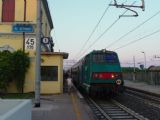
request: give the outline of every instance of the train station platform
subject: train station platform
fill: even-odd
[[[34,108],[33,106],[32,113],[32,120],[94,120],[94,117],[91,110],[87,104],[85,103],[84,99],[80,97],[77,91],[75,91],[70,94],[67,93],[54,95],[49,95],[41,96],[41,107],[39,108]],[[146,83],[134,81],[125,80],[125,86],[132,88],[138,89],[144,91],[151,92],[149,93],[154,93],[160,95],[160,86],[156,85],[149,85]]]
[[[93,120],[92,112],[88,106],[84,101],[84,100],[77,95],[77,92],[74,92],[69,95],[68,93],[61,94],[55,95],[53,95],[41,96],[41,107],[39,108],[33,108],[32,111],[32,120]]]
[[[135,81],[125,80],[124,83],[125,81],[125,86],[128,87],[137,89],[151,93],[156,94],[159,96],[160,96],[160,85],[150,85],[146,83],[142,82]]]

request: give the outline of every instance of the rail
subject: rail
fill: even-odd
[[[108,101],[102,101],[100,102],[92,100],[94,99],[88,98],[87,97],[87,101],[95,116],[96,120],[114,120],[123,119],[138,120],[147,120],[149,119],[145,118],[137,113],[136,113],[130,109],[121,104],[114,100]]]

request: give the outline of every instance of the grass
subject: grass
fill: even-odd
[[[34,93],[10,93],[1,95],[0,94],[0,98],[5,99],[33,99],[34,97]]]

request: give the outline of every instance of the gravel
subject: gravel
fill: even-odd
[[[138,113],[146,118],[148,118],[150,120],[160,120],[160,108],[156,107],[153,106],[148,104],[144,103],[144,101],[136,98],[127,94],[124,93],[124,94],[116,96],[113,98],[116,100],[120,103],[136,112],[137,113]]]

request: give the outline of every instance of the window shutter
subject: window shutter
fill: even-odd
[[[2,9],[2,22],[13,22],[14,21],[15,13],[15,0],[3,0]]]

